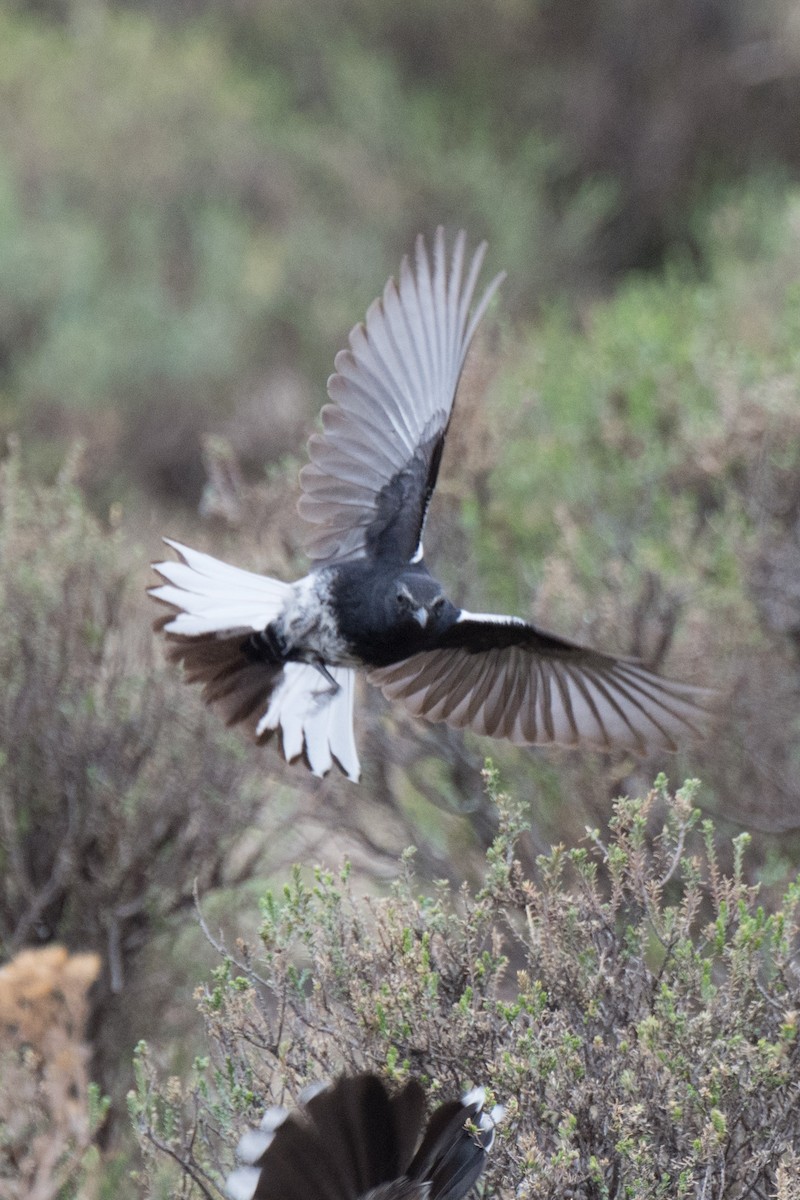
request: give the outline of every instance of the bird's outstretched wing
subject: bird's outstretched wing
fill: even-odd
[[[297,509],[315,528],[306,541],[311,558],[330,562],[365,556],[390,557],[408,562],[418,550],[427,509],[435,483],[458,382],[473,334],[504,274],[498,275],[488,286],[471,316],[469,310],[486,247],[479,246],[464,273],[465,232],[457,234],[448,269],[444,233],[441,227],[435,233],[432,265],[422,236],[417,238],[415,271],[404,257],[398,284],[390,278],[381,297],[370,306],[364,323],[351,330],[350,349],[339,352],[327,389],[333,403],[322,408],[323,433],[312,436],[308,445],[311,462],[299,473],[303,492]]]
[[[603,749],[621,748],[639,753],[674,748],[685,738],[702,735],[709,716],[706,706],[714,693],[710,690],[663,679],[634,659],[603,654],[545,632],[520,619],[462,612],[456,624],[445,634],[439,647],[369,673],[368,679],[392,699],[401,699],[412,714],[521,744],[589,745]]]

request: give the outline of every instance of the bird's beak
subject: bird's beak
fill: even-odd
[[[421,606],[412,612],[412,616],[422,628],[426,627],[428,619],[428,610]]]

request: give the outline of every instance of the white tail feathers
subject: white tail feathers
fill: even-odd
[[[324,776],[336,761],[351,780],[357,781],[360,775],[360,765],[356,749],[353,724],[355,673],[351,668],[328,667],[340,690],[334,694],[315,667],[307,664],[288,663],[283,669],[282,677],[272,694],[268,708],[256,726],[256,737],[280,729],[283,753],[290,763],[304,752],[313,774]]]
[[[181,561],[170,560],[153,564],[153,569],[168,582],[164,585],[150,589],[151,596],[179,610],[176,616],[163,627],[165,632],[190,637],[211,633],[230,634],[238,630],[259,631],[278,615],[291,592],[291,585],[229,565],[211,556],[189,548],[176,541],[164,537],[164,542],[175,550]]]
[[[170,638],[169,657],[184,664],[190,681],[204,684],[204,700],[220,707],[229,725],[246,721],[258,740],[265,740],[277,732],[287,762],[304,754],[313,773],[323,777],[335,763],[355,782],[361,773],[353,731],[354,672],[348,668],[329,668],[339,688],[334,692],[315,667],[302,663],[273,664],[250,660],[241,647],[247,634],[264,630],[282,611],[294,590],[291,585],[235,567],[169,539],[164,539],[180,558],[153,564],[164,583],[149,590],[151,595],[174,611],[157,625]]]

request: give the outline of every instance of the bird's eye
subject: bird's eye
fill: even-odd
[[[405,607],[408,602],[408,596],[406,592],[402,590],[398,590],[396,594],[396,599],[399,607]]]

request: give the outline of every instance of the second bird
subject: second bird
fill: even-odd
[[[465,233],[458,233],[449,261],[442,229],[434,237],[432,262],[422,236],[417,239],[414,267],[404,258],[397,283],[392,279],[350,335],[350,348],[337,355],[322,416],[323,432],[309,439],[310,464],[301,471],[300,515],[311,525],[305,543],[313,564],[310,574],[291,584],[237,568],[165,538],[179,559],[154,564],[165,582],[150,592],[171,610],[158,624],[169,639],[169,657],[184,664],[189,681],[203,683],[205,701],[218,706],[228,723],[247,722],[260,741],[277,733],[287,761],[302,755],[313,772],[322,776],[336,763],[354,781],[360,773],[353,728],[355,673],[359,669],[391,699],[401,700],[414,715],[522,744],[553,743],[633,750],[675,749],[681,737],[702,732],[706,690],[661,678],[634,659],[611,656],[557,636],[514,616],[471,613],[453,603],[427,568],[421,538],[462,370],[474,332],[503,276],[495,277],[470,311],[486,245],[465,261]]]

